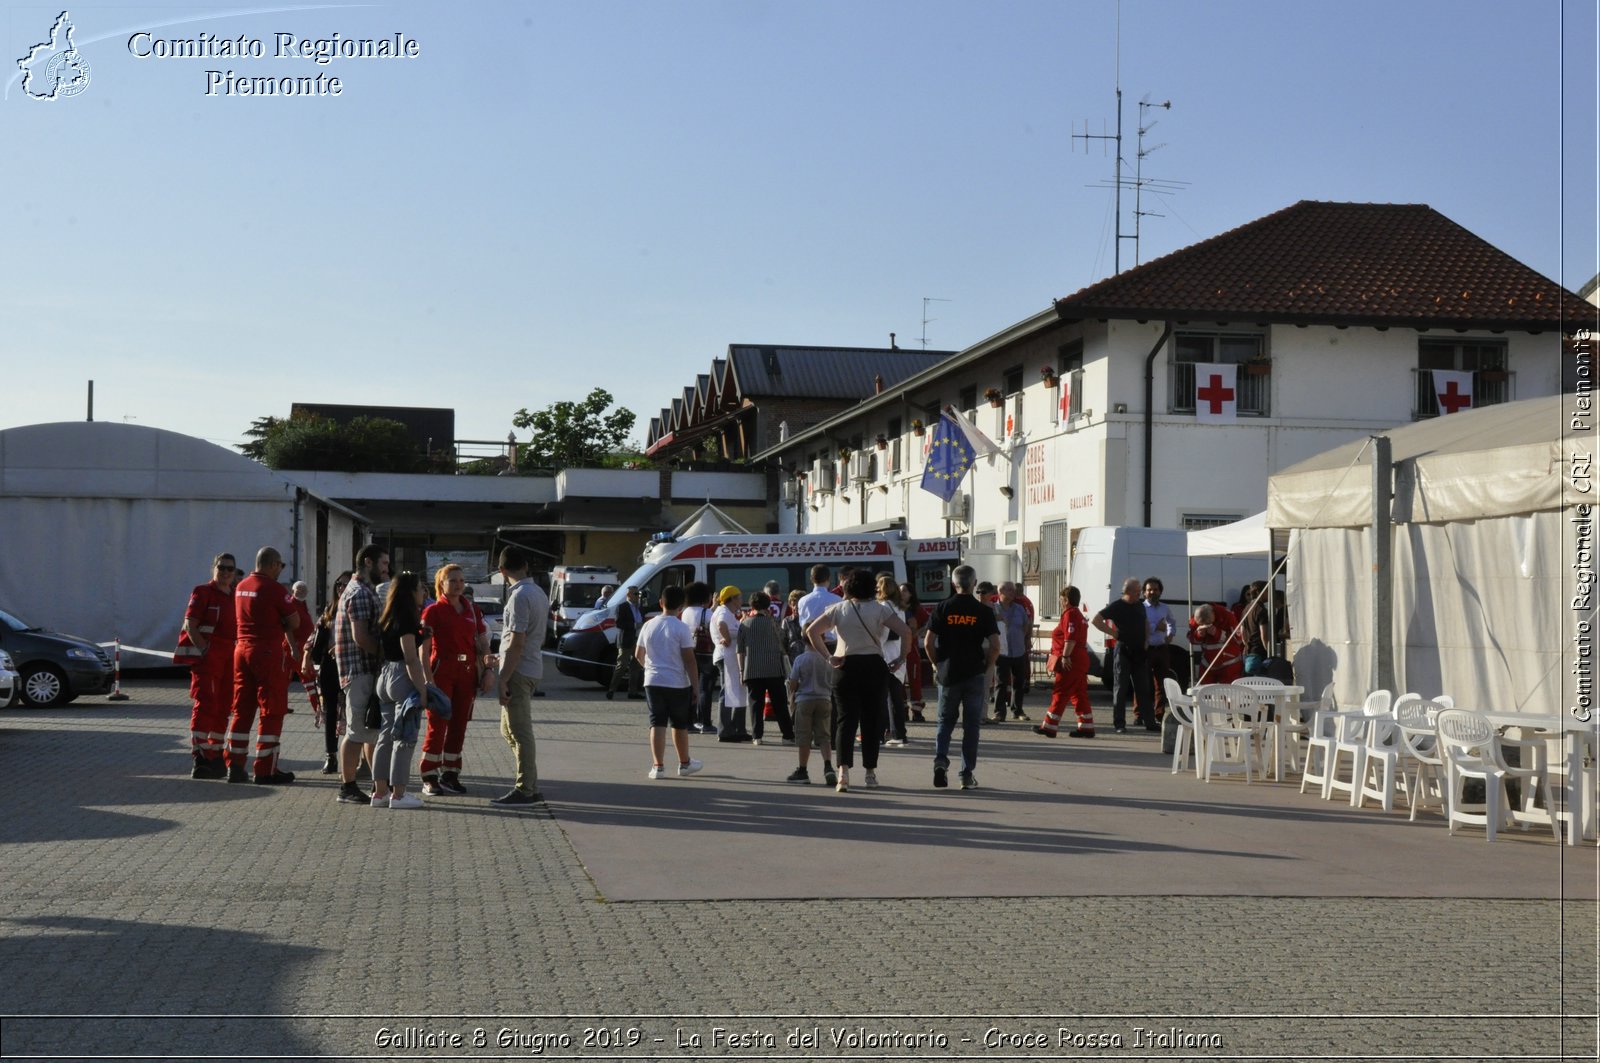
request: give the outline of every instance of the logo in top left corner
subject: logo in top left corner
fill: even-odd
[[[52,26],[48,40],[32,46],[16,63],[22,72],[21,88],[29,98],[50,101],[81,94],[90,84],[90,66],[74,45],[74,26],[68,11],[63,10]]]

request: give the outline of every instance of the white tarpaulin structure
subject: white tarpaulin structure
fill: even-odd
[[[1266,511],[1221,526],[1192,530],[1187,533],[1187,552],[1190,557],[1213,556],[1264,556],[1271,550],[1271,533],[1266,524]]]
[[[0,608],[30,623],[102,642],[122,639],[126,665],[165,664],[135,651],[172,652],[190,589],[210,578],[213,555],[227,550],[248,571],[260,546],[275,546],[287,560],[282,581],[307,580],[314,609],[366,535],[360,516],[306,491],[289,478],[224,447],[169,431],[119,423],[65,422],[0,430]]]
[[[1567,396],[1557,395],[1430,419],[1385,432],[1391,442],[1394,468],[1392,586],[1395,675],[1399,689],[1429,695],[1448,693],[1464,706],[1489,711],[1561,712],[1564,645],[1563,619],[1572,583],[1562,548],[1568,505],[1563,499],[1564,473],[1583,440],[1565,438]],[[1365,695],[1371,660],[1372,474],[1370,449],[1357,440],[1270,477],[1266,523],[1273,528],[1300,529],[1290,561],[1288,595],[1298,680],[1310,691],[1333,679],[1341,704],[1356,703]]]

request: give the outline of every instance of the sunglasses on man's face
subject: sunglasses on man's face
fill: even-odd
[[[228,573],[237,571],[236,566],[232,565],[218,565],[215,569],[219,572]]]

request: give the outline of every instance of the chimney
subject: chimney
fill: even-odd
[[[890,350],[899,350],[896,341],[896,333],[892,332],[889,334],[890,342]]]
[[[875,374],[874,383],[875,389],[874,394],[881,394],[884,389],[884,380],[880,372],[879,374]]]

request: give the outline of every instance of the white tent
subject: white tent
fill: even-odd
[[[1572,395],[1498,405],[1403,426],[1388,432],[1394,465],[1392,586],[1395,675],[1398,687],[1427,695],[1448,693],[1464,706],[1502,711],[1559,712],[1562,707],[1571,578],[1563,548],[1564,530],[1581,495],[1569,499],[1563,483],[1573,458],[1593,442],[1565,435]],[[1300,530],[1290,563],[1289,599],[1297,675],[1309,690],[1333,678],[1341,703],[1357,702],[1366,692],[1373,646],[1370,629],[1372,480],[1370,447],[1358,440],[1287,469],[1269,479],[1267,525]]]
[[[1266,511],[1221,526],[1192,530],[1187,533],[1187,552],[1190,557],[1213,556],[1265,556],[1271,549],[1271,532],[1266,525]]]
[[[105,643],[120,637],[133,666],[163,663],[137,651],[171,655],[190,588],[209,579],[213,555],[228,550],[248,570],[259,547],[276,546],[287,561],[282,580],[306,579],[317,603],[364,538],[360,517],[237,453],[203,440],[143,426],[102,422],[67,422],[20,427],[0,432],[0,607],[31,623]]]

